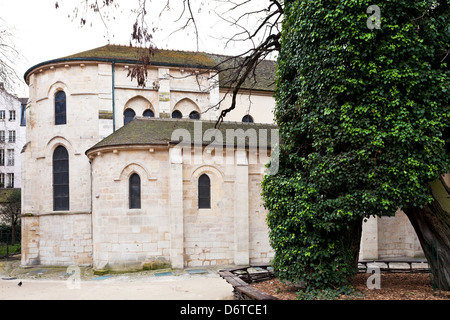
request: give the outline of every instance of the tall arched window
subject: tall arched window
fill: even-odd
[[[189,118],[194,120],[198,120],[200,119],[200,115],[199,112],[195,111],[193,111],[189,114]]]
[[[246,115],[242,118],[242,122],[247,123],[252,123],[254,122],[252,117],[250,115]]]
[[[204,209],[211,208],[211,185],[209,176],[207,174],[203,174],[199,177],[198,182],[198,205],[199,209]]]
[[[69,210],[69,159],[67,150],[63,146],[59,146],[54,150],[53,157],[53,211],[65,211]]]
[[[135,173],[130,176],[129,181],[129,208],[132,209],[137,209],[141,208],[141,193],[140,176],[136,173]]]
[[[64,91],[58,91],[55,96],[55,125],[61,125],[66,124],[66,95]]]
[[[176,110],[172,112],[172,118],[179,119],[183,118],[182,117],[182,113],[180,111]]]
[[[136,114],[135,114],[134,110],[130,109],[126,109],[124,112],[124,125],[125,125],[131,121],[132,120],[133,120]]]
[[[148,109],[143,112],[143,117],[154,117],[154,112],[152,110]]]

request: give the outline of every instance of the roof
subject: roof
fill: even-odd
[[[230,88],[230,81],[236,73],[236,67],[243,58],[199,52],[172,50],[163,50],[157,49],[151,57],[150,65],[157,66],[195,68],[209,70],[217,70],[221,72],[220,78],[220,86],[226,88]],[[52,63],[76,61],[87,61],[110,62],[133,64],[139,63],[140,49],[135,47],[114,45],[106,45],[101,47],[60,58],[43,62],[28,69],[24,76],[25,80],[32,71],[37,68]],[[258,65],[254,76],[245,81],[241,88],[251,90],[274,91],[275,85],[275,80],[276,62],[271,60],[263,60]]]
[[[227,145],[251,147],[264,147],[271,148],[273,129],[277,129],[276,125],[229,122],[223,122],[216,131],[210,131],[211,135],[205,135],[205,132],[210,129],[214,130],[216,121],[204,121],[185,119],[165,119],[142,117],[134,119],[86,151],[87,154],[99,148],[129,146],[158,145],[164,145],[177,144],[183,141],[190,144],[214,145],[214,141],[221,142],[215,139],[221,135],[222,141],[221,145]],[[233,141],[227,141],[227,135]]]

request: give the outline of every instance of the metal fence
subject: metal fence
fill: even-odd
[[[20,254],[21,250],[21,236],[20,227],[15,233],[15,241],[13,245],[12,241],[13,237],[12,236],[12,232],[9,228],[5,228],[4,227],[0,228],[0,258],[7,258],[13,255]]]

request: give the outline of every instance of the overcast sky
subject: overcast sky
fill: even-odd
[[[131,11],[132,5],[136,6],[137,0],[119,1],[120,7],[113,12],[115,19],[107,22],[108,30],[96,14],[88,13],[86,26],[80,27],[80,16],[75,20],[68,17],[73,15],[73,9],[83,1],[79,0],[58,0],[59,8],[55,8],[56,0],[0,0],[0,17],[5,25],[11,30],[13,44],[22,57],[17,64],[17,71],[21,79],[27,69],[41,62],[73,54],[105,45],[109,43],[114,44],[129,45],[134,16]],[[197,21],[201,36],[199,46],[200,51],[225,54],[238,54],[243,47],[229,45],[225,49],[225,42],[222,36],[230,32],[230,28],[225,22],[220,20],[213,11],[221,11],[212,7],[211,1],[205,1],[202,7],[196,8],[196,14],[200,17]],[[173,8],[162,17],[159,16],[160,8],[156,10],[150,11],[147,18],[149,28],[158,27],[154,40],[156,46],[163,49],[176,49],[192,51],[197,51],[197,46],[192,28],[172,34],[170,33],[178,28],[174,22],[180,11]],[[14,92],[20,96],[28,96],[28,91],[25,87]],[[165,1],[159,0],[155,4],[165,4]],[[171,1],[173,5],[182,1]],[[258,1],[257,3],[263,3],[268,1]]]

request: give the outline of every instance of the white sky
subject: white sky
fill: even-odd
[[[67,16],[73,14],[73,10],[77,5],[82,9],[81,0],[58,0],[60,6],[57,10],[55,6],[56,0],[0,0],[0,17],[6,26],[11,29],[13,44],[22,57],[17,64],[17,72],[21,79],[27,69],[41,62],[62,57],[102,46],[108,44],[108,34],[104,25],[98,17],[93,12],[88,13],[86,26],[80,27],[80,16],[74,21]],[[152,7],[159,4],[160,8],[147,8],[148,12],[146,20],[150,28],[156,27],[160,29],[155,34],[154,41],[157,48],[197,51],[193,28],[167,36],[173,31],[177,29],[182,25],[182,21],[176,26],[174,22],[180,13],[179,8],[173,8],[162,17],[159,17],[160,9],[166,2],[161,0],[153,0]],[[229,44],[225,49],[225,42],[222,35],[230,34],[230,26],[220,20],[214,12],[214,8],[220,12],[221,8],[213,7],[212,1],[202,1],[202,5],[193,10],[200,17],[197,21],[201,37],[199,45],[201,51],[231,55],[242,52],[243,48],[241,43],[234,47]],[[138,0],[117,1],[120,5],[119,9],[114,11],[115,20],[107,21],[109,33],[109,43],[114,44],[128,45],[130,41],[130,36],[135,19],[130,6],[136,6]],[[14,92],[20,96],[28,96],[28,90],[25,86]],[[259,0],[253,3],[263,4],[268,2]],[[173,6],[181,1],[170,1]]]

